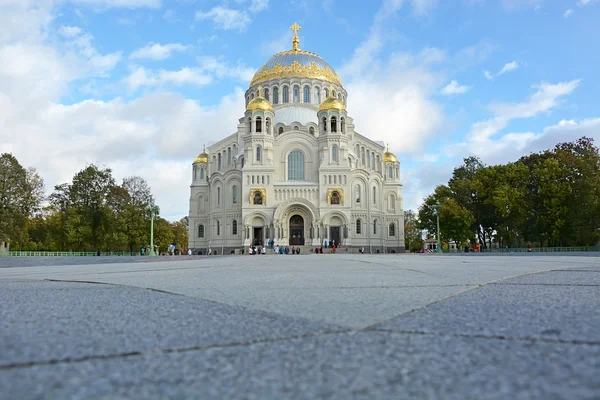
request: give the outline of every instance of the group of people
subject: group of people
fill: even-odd
[[[269,246],[273,251],[274,254],[300,254],[300,247],[296,247],[292,246],[291,249],[288,245],[284,246],[275,245],[273,246]],[[249,254],[252,255],[259,254],[265,255],[267,247],[259,245],[257,246],[252,244],[249,248]]]

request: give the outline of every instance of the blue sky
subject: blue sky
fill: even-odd
[[[166,218],[177,220],[188,213],[190,162],[205,144],[234,133],[238,117],[243,116],[243,95],[254,72],[273,54],[291,47],[290,25],[296,20],[302,27],[300,48],[318,53],[336,69],[348,91],[348,110],[359,132],[377,140],[388,142],[401,161],[405,209],[416,209],[437,184],[445,183],[462,158],[475,153],[489,164],[511,162],[523,155],[586,135],[600,141],[600,109],[598,105],[600,53],[596,38],[600,37],[600,0],[391,0],[377,1],[305,0],[279,1],[259,0],[0,0],[0,143],[0,152],[11,152],[26,166],[35,166],[44,177],[48,189],[69,179],[89,162],[112,167],[117,178],[139,174],[149,181]]]

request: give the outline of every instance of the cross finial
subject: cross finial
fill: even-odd
[[[293,22],[295,23],[289,28],[294,32],[293,41],[292,39],[293,45],[293,49],[294,51],[298,51],[299,49],[299,39],[297,33],[297,31],[301,29],[302,28],[297,22]]]
[[[386,146],[386,152],[389,152],[389,143],[387,143]]]
[[[204,143],[203,146],[203,153],[206,153],[206,147]]]

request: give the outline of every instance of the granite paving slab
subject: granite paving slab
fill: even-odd
[[[0,385],[6,398],[32,399],[53,398],[85,399],[94,398],[160,399],[170,398],[183,399],[401,399],[596,399],[600,391],[599,370],[600,346],[461,337],[388,333],[371,331],[348,334],[328,334],[298,339],[237,346],[94,360],[0,370]]]
[[[412,331],[443,334],[480,335],[492,337],[532,338],[595,343],[600,345],[600,288],[595,286],[518,285],[508,284],[491,284],[458,295],[413,313],[407,314],[373,326],[378,329],[408,332]]]
[[[301,319],[294,319],[260,311],[252,311],[213,302],[155,291],[121,286],[58,282],[0,282],[0,367],[21,364],[149,351],[155,349],[207,346],[295,336],[340,329],[328,324],[321,324]]]

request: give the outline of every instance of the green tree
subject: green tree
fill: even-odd
[[[187,218],[185,216],[182,220],[171,223],[173,235],[173,244],[175,244],[178,249],[187,248],[188,243]]]
[[[87,167],[75,175],[69,191],[69,196],[70,202],[79,218],[79,222],[88,229],[81,234],[90,233],[85,236],[85,244],[93,249],[99,249],[103,242],[102,234],[106,229],[110,212],[107,201],[111,189],[115,184],[110,168],[101,169],[92,164]]]
[[[0,241],[16,241],[21,249],[27,238],[27,228],[28,220],[39,210],[44,197],[44,186],[43,181],[34,168],[25,169],[12,154],[4,153],[0,155]]]
[[[422,238],[422,231],[419,226],[419,222],[417,216],[415,212],[411,210],[405,210],[404,213],[404,226],[405,248],[411,252],[417,252],[421,250],[424,246],[424,242]]]

